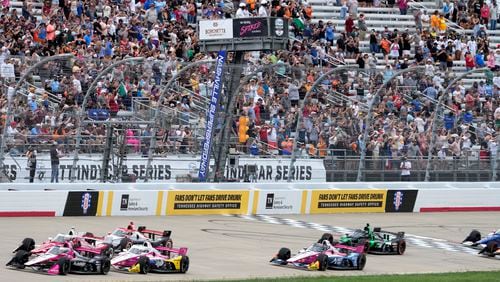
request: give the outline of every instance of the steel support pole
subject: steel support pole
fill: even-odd
[[[295,130],[295,137],[293,142],[292,153],[288,169],[289,171],[288,182],[291,182],[293,177],[292,169],[294,166],[296,159],[297,142],[298,138],[298,132],[301,122],[303,118],[303,110],[305,102],[317,86],[327,77],[332,74],[343,71],[350,70],[359,70],[358,66],[342,66],[330,70],[321,76],[317,79],[315,81],[311,87],[306,93],[301,106],[299,101],[298,117],[297,124]]]
[[[240,82],[238,86],[233,94],[233,101],[240,92],[242,87],[250,81],[252,77],[256,76],[259,72],[263,72],[269,69],[273,70],[272,69],[276,67],[282,66],[286,68],[292,68],[288,63],[277,63],[261,66],[254,71],[244,77]],[[228,140],[230,137],[230,128],[232,124],[232,120],[234,120],[234,102],[229,109],[224,122],[223,128],[226,128],[223,133],[224,144],[221,149],[226,151],[226,157],[229,150],[229,146],[227,146]],[[214,178],[214,182],[219,181],[219,177],[223,176],[225,162],[220,164],[220,160],[216,160],[217,164],[215,170],[215,174],[216,178]]]
[[[133,57],[118,61],[105,68],[105,69],[98,74],[89,87],[83,99],[83,100],[80,112],[78,114],[78,119],[80,122],[77,128],[74,153],[73,162],[71,170],[72,171],[70,179],[71,179],[71,182],[74,182],[75,178],[76,167],[77,165],[80,147],[81,143],[82,121],[84,120],[86,108],[87,101],[92,92],[94,91],[97,84],[102,77],[106,75],[112,71],[117,67],[121,65],[133,62],[140,62],[144,60],[144,57]]]
[[[0,162],[3,166],[5,157],[4,156],[4,152],[6,144],[7,128],[11,121],[12,115],[12,102],[16,95],[18,91],[27,77],[36,69],[41,66],[49,62],[64,59],[70,59],[75,56],[71,53],[66,54],[61,54],[45,58],[35,64],[31,67],[24,73],[16,84],[14,88],[12,97],[8,97],[7,102],[7,111],[6,116],[3,133],[2,134],[2,138],[0,144]]]
[[[362,176],[366,161],[366,146],[368,139],[369,132],[372,125],[373,119],[373,108],[375,103],[387,86],[390,83],[397,77],[405,73],[410,72],[416,72],[420,70],[425,70],[425,66],[419,66],[415,67],[404,69],[395,73],[385,82],[382,85],[376,92],[373,97],[369,105],[368,113],[364,123],[364,129],[362,141],[361,150],[360,161],[358,166],[357,181],[358,182],[362,181]]]

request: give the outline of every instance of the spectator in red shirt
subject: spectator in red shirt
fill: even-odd
[[[354,26],[354,21],[351,15],[349,15],[345,21],[345,30],[347,34],[348,32],[348,36],[351,32],[352,33]]]

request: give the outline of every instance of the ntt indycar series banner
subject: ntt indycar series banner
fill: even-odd
[[[290,159],[240,158],[237,166],[226,166],[225,171],[226,178],[242,183],[247,177],[247,166],[255,166],[255,171],[252,175],[252,179],[259,183],[266,183],[287,182],[290,172],[294,182],[326,182],[326,174],[322,159],[306,159],[297,161],[292,171],[288,167]],[[198,169],[200,165],[200,156],[186,157],[170,156],[162,158],[156,158],[151,162],[152,168],[148,176],[146,172],[147,158],[142,158],[129,156],[123,163],[121,170],[118,174],[122,175],[134,175],[138,182],[143,182],[147,176],[149,183],[160,182],[176,182],[177,176],[184,176],[188,174],[194,177],[198,176]],[[59,183],[69,183],[73,173],[75,183],[99,182],[103,171],[102,164],[102,155],[92,155],[79,159],[76,169],[72,171],[73,158],[61,158],[59,168]],[[28,160],[24,157],[18,157],[14,159],[9,157],[4,160],[4,170],[13,183],[27,183],[29,179],[29,171],[26,167]],[[35,183],[49,183],[51,175],[50,155],[45,154],[38,154]],[[118,168],[110,165],[108,169],[108,179],[112,178]],[[210,166],[214,165],[212,160]]]
[[[223,71],[223,67],[225,62],[226,56],[226,51],[224,50],[219,51],[216,64],[215,77],[213,85],[212,96],[210,100],[209,109],[207,115],[206,128],[205,133],[205,137],[202,148],[202,152],[198,176],[200,182],[205,182],[207,178],[209,170],[209,165],[211,148],[212,138],[213,134],[212,133],[213,129],[218,106],[218,99],[221,92],[223,81],[222,82]]]

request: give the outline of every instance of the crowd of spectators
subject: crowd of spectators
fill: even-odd
[[[454,76],[455,63],[463,60],[467,69],[488,67],[495,72],[500,66],[500,49],[491,48],[488,29],[496,29],[497,7],[495,2],[475,1],[466,6],[460,1],[438,3],[440,9],[429,16],[426,11],[412,8],[408,1],[326,1],[342,8],[330,18],[346,20],[343,25],[336,25],[329,21],[315,21],[312,5],[306,1],[250,0],[243,3],[228,1],[202,1],[200,8],[194,1],[78,0],[44,1],[40,14],[32,3],[25,1],[20,15],[5,0],[0,20],[0,65],[13,64],[17,78],[30,66],[45,56],[72,52],[76,59],[48,64],[37,71],[42,87],[28,86],[25,94],[14,101],[14,121],[7,125],[8,143],[14,153],[23,153],[27,144],[60,143],[69,151],[79,121],[75,114],[90,84],[97,73],[113,62],[128,57],[147,57],[145,64],[119,67],[99,82],[89,99],[86,109],[104,109],[114,118],[121,111],[137,111],[136,104],[150,112],[156,107],[163,83],[185,63],[210,58],[210,54],[200,53],[196,31],[198,16],[204,19],[215,19],[232,17],[275,16],[289,19],[293,27],[291,31],[296,40],[290,41],[288,50],[273,52],[248,52],[245,56],[246,74],[265,64],[286,63],[293,67],[259,73],[246,84],[238,97],[234,134],[238,135],[240,122],[247,122],[249,129],[238,139],[237,150],[257,156],[291,154],[293,139],[297,139],[301,157],[322,158],[328,156],[358,156],[363,145],[361,141],[367,108],[378,88],[398,70],[425,65],[425,71],[409,74],[392,83],[376,102],[375,115],[366,148],[368,157],[396,159],[402,156],[421,158],[427,155],[436,101],[440,95],[447,95],[445,113],[439,113],[440,128],[436,156],[464,157],[478,146],[482,157],[496,154],[496,135],[500,126],[499,79],[493,76],[470,87],[458,83],[449,94],[440,92]],[[158,147],[156,154],[196,153],[203,135],[204,114],[201,109],[209,96],[212,83],[209,65],[203,65],[180,78],[178,89],[167,94],[165,104],[176,127],[158,130]],[[357,7],[397,6],[401,14],[413,13],[417,30],[373,30]],[[304,104],[302,121],[297,120],[299,106],[315,80],[335,65],[353,60],[365,72],[351,72],[329,76]],[[125,142],[134,153],[145,153],[152,133],[144,128],[134,127],[123,132]],[[83,129],[84,140],[89,152],[98,150],[105,141],[106,126],[90,124]],[[451,28],[452,22],[473,30],[473,36],[467,37]],[[4,114],[8,94],[7,87],[2,87],[1,103]],[[5,78],[4,85],[12,87],[14,80]],[[364,48],[360,42],[369,42],[369,48]],[[299,122],[299,132],[294,131]]]

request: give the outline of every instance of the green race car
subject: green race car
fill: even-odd
[[[364,229],[358,229],[351,233],[341,236],[338,243],[344,245],[356,247],[364,244],[366,253],[377,254],[386,254],[403,255],[406,249],[406,242],[404,238],[405,234],[404,232],[395,233],[382,230],[378,227],[371,229],[369,224],[367,224]]]

